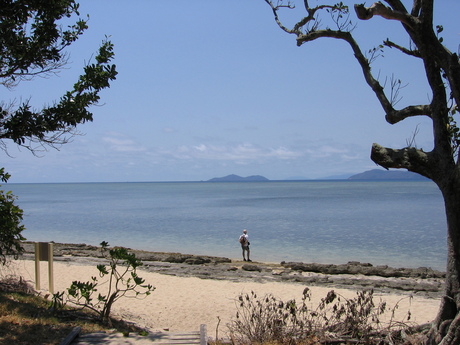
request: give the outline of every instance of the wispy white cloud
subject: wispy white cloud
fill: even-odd
[[[341,155],[346,154],[350,151],[347,148],[328,145],[322,145],[317,147],[311,148],[307,148],[306,152],[309,156],[317,158],[323,158],[330,157],[336,155]]]
[[[179,146],[170,146],[166,144],[159,146],[146,146],[142,141],[116,132],[111,132],[92,140],[87,140],[87,137],[80,137],[71,145],[64,147],[62,151],[50,152],[41,160],[34,157],[27,158],[23,152],[20,159],[11,161],[6,167],[13,175],[15,181],[88,181],[189,180],[198,180],[235,173],[245,176],[253,174],[261,174],[273,179],[281,179],[291,176],[305,176],[309,178],[323,177],[344,172],[364,171],[370,163],[367,146],[363,148],[332,143],[307,141],[300,143],[272,146],[247,142],[237,142],[219,145],[205,141],[195,144],[183,144]],[[34,166],[34,174],[29,178],[30,166]],[[55,174],[48,174],[45,170],[51,167]]]
[[[109,146],[110,150],[118,152],[144,152],[147,150],[142,146],[138,143],[133,140],[126,137],[122,134],[116,133],[111,133],[103,137],[102,141]]]
[[[178,147],[175,149],[167,149],[162,151],[162,155],[169,155],[179,159],[198,159],[205,160],[228,161],[238,162],[251,161],[261,161],[271,159],[295,159],[300,157],[304,154],[289,149],[285,147],[279,147],[275,148],[256,146],[252,144],[245,143],[226,146],[203,144],[188,146],[183,145]]]
[[[169,127],[166,127],[162,129],[162,132],[165,133],[175,133],[177,130],[173,128]]]
[[[294,159],[302,157],[304,155],[300,152],[294,151],[289,149],[285,147],[280,147],[275,149],[271,149],[271,153],[270,156],[285,160],[290,159]]]

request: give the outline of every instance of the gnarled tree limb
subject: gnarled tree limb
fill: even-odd
[[[375,143],[372,146],[371,155],[371,159],[377,164],[387,169],[392,168],[398,169],[403,168],[413,172],[416,172],[426,177],[431,178],[433,173],[430,168],[433,161],[432,153],[411,147],[400,149],[387,148]]]
[[[409,106],[404,108],[400,110],[395,110],[387,113],[385,117],[386,121],[391,124],[395,124],[409,117],[425,115],[431,117],[432,111],[430,105],[415,105],[413,106]]]
[[[355,11],[359,19],[364,20],[371,19],[375,14],[389,20],[396,20],[410,27],[414,27],[416,23],[416,18],[413,17],[406,12],[394,10],[384,5],[380,2],[377,2],[370,6],[371,7],[366,7],[362,4],[355,4]]]

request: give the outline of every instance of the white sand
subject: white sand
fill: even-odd
[[[112,313],[154,330],[187,331],[199,330],[200,324],[206,324],[209,336],[215,337],[219,317],[221,321],[218,331],[219,338],[225,336],[227,331],[227,325],[236,314],[236,307],[235,300],[239,294],[254,291],[260,296],[270,294],[284,301],[301,298],[305,285],[294,283],[280,283],[276,282],[268,283],[235,282],[207,279],[177,277],[147,272],[139,269],[138,275],[157,288],[152,294],[144,299],[124,298],[114,303]],[[376,294],[376,304],[381,297],[390,306],[394,306],[399,302],[395,320],[403,320],[409,309],[412,316],[410,320],[419,324],[433,321],[439,306],[439,301],[416,296],[412,300],[403,296],[394,294]],[[90,280],[91,276],[96,276],[98,272],[95,266],[83,265],[77,261],[70,262],[54,262],[54,291],[63,291],[68,288],[73,280],[86,281]],[[11,269],[12,273],[20,274],[27,280],[35,284],[35,275],[34,262],[30,260],[18,260]],[[311,306],[316,307],[320,299],[326,296],[331,287],[310,287],[312,294]],[[46,295],[48,287],[47,261],[40,264],[41,278],[41,294]],[[334,289],[337,293],[347,298],[352,298],[356,296],[356,290]]]

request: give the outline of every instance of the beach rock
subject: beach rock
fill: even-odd
[[[291,275],[289,276],[282,276],[282,281],[287,282],[289,281],[309,285],[328,285],[334,282],[330,280],[328,276],[309,276],[295,275]]]
[[[193,257],[186,259],[184,262],[191,265],[199,265],[207,263],[209,263],[212,261],[208,258],[198,257]]]
[[[383,292],[398,291],[402,294],[419,294],[431,297],[438,298],[443,294],[445,273],[422,267],[414,269],[402,268],[394,268],[384,265],[380,266],[352,261],[340,265],[296,262],[284,262],[280,264],[259,262],[255,263],[243,263],[239,261],[233,262],[227,258],[175,253],[153,252],[128,249],[145,264],[139,268],[153,272],[182,277],[196,277],[204,279],[215,279],[239,282],[290,282],[310,286],[315,285],[351,288],[355,289],[372,288]],[[55,243],[54,248],[55,260],[67,261],[76,260],[90,265],[105,264],[108,260],[101,258],[100,247],[78,244],[61,244]],[[24,243],[25,252],[24,257],[30,260],[34,260],[34,242]]]
[[[394,268],[387,266],[374,266],[368,263],[361,263],[353,261],[346,264],[333,265],[331,264],[306,263],[298,262],[282,262],[281,265],[296,271],[329,274],[334,275],[345,274],[349,274],[353,275],[360,274],[368,276],[394,277],[427,278],[445,278],[445,272],[436,271],[430,268],[423,267],[417,268]]]
[[[186,258],[180,255],[171,255],[160,261],[162,261],[172,263],[181,263],[185,262]]]
[[[272,275],[274,275],[278,276],[283,274],[286,273],[286,270],[272,270]]]
[[[212,262],[217,263],[215,264],[230,263],[233,261],[231,259],[223,257],[210,257],[212,258]]]
[[[346,264],[350,265],[354,265],[366,267],[371,267],[374,266],[370,263],[362,263],[358,261],[350,261]]]
[[[244,264],[242,267],[243,270],[246,271],[254,271],[261,272],[262,270],[262,268],[256,265],[252,264]]]
[[[182,263],[186,262],[190,264],[197,265],[207,263],[214,263],[218,264],[223,263],[231,263],[230,258],[221,257],[217,257],[176,253],[152,252],[130,249],[132,248],[126,248],[131,252],[135,254],[142,261],[156,261],[174,263]],[[95,257],[100,258],[104,257],[101,251],[101,247],[84,244],[76,244],[54,243],[53,250],[53,255],[56,257],[66,257],[70,256],[77,257]],[[22,243],[25,253],[35,253],[35,242],[26,241]]]

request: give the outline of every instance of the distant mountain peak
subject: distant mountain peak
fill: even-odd
[[[269,181],[268,179],[262,176],[258,175],[254,175],[246,177],[242,177],[234,174],[231,174],[224,177],[219,177],[213,178],[207,181],[208,182],[260,182]]]

